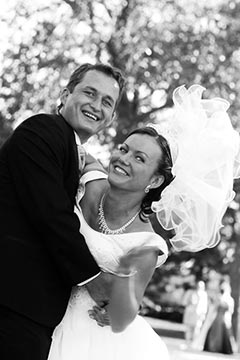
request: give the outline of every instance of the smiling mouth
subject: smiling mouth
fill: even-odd
[[[100,118],[93,114],[87,111],[83,110],[82,113],[87,117],[91,119],[91,120],[98,121],[100,120]]]
[[[127,172],[125,170],[118,166],[114,166],[114,170],[118,173],[125,176],[129,176]]]

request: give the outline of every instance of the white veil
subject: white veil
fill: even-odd
[[[161,125],[149,124],[168,140],[170,146],[173,162],[172,172],[175,177],[171,184],[166,187],[162,193],[160,200],[152,203],[152,208],[162,226],[167,230],[174,229],[176,235],[170,240],[175,250],[197,251],[215,246],[220,239],[219,231],[222,225],[222,218],[228,206],[235,194],[233,190],[233,179],[240,176],[240,136],[233,128],[227,112],[229,104],[226,100],[219,98],[208,100],[202,100],[202,93],[205,89],[199,85],[193,85],[188,90],[183,86],[177,88],[173,94],[175,109],[174,117],[169,121],[167,129],[163,130]]]

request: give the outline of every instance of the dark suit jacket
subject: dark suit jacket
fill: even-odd
[[[78,182],[78,160],[74,132],[61,116],[55,115],[39,114],[28,119],[21,124],[3,146],[0,151],[0,298],[0,303],[46,326],[56,326],[64,314],[72,286],[93,276],[99,272],[99,268],[90,253],[83,237],[79,232],[79,219],[73,212],[75,198]]]

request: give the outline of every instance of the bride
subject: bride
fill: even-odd
[[[73,288],[65,316],[55,330],[48,360],[92,360],[99,359],[110,360],[131,359],[146,360],[160,357],[164,360],[169,360],[167,348],[161,339],[141,316],[137,315],[145,290],[156,268],[167,260],[168,249],[164,240],[154,232],[148,217],[155,211],[158,219],[165,228],[175,230],[175,235],[171,240],[172,245],[178,250],[198,251],[204,248],[214,246],[219,240],[219,231],[222,216],[233,196],[233,173],[236,168],[235,158],[239,150],[239,136],[232,128],[230,121],[226,114],[226,101],[217,99],[204,103],[201,99],[202,87],[194,86],[187,90],[182,87],[175,90],[174,97],[177,117],[171,124],[172,128],[164,129],[152,125],[133,131],[114,153],[111,158],[107,177],[101,169],[96,170],[96,163],[87,165],[78,191],[75,211],[79,217],[81,225],[80,231],[84,236],[88,246],[102,271],[100,275],[88,284]],[[108,320],[110,325],[105,326]]]

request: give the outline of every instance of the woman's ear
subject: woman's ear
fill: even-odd
[[[165,179],[163,175],[157,175],[153,177],[151,183],[151,187],[150,187],[151,189],[156,188],[157,188],[162,185]]]

